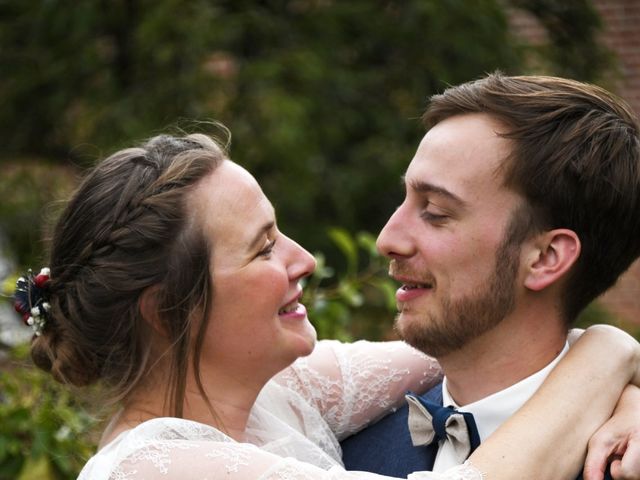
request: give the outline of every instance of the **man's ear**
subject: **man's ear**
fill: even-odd
[[[146,288],[142,293],[138,301],[138,307],[144,321],[155,331],[162,336],[166,336],[166,330],[159,313],[159,303],[158,294],[161,289],[161,285],[153,285],[153,286]]]
[[[574,231],[567,229],[555,229],[543,233],[535,237],[532,241],[532,246],[527,254],[527,273],[524,284],[529,290],[539,291],[558,281],[568,272],[578,259],[581,249],[581,244],[578,236]]]

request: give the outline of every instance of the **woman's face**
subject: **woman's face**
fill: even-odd
[[[299,281],[315,269],[315,261],[309,253],[278,230],[273,207],[254,178],[244,169],[231,161],[224,161],[214,172],[197,185],[190,199],[190,205],[212,247],[210,269],[212,278],[211,309],[201,363],[204,367],[223,366],[238,376],[273,375],[299,357],[312,353],[317,333],[307,318],[305,307],[299,301],[302,291]]]

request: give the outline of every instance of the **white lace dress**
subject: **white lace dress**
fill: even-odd
[[[346,345],[335,341],[321,341],[310,356],[300,359],[268,382],[259,395],[249,418],[244,442],[238,442],[211,426],[178,418],[155,418],[123,432],[91,458],[80,474],[79,480],[211,480],[223,478],[229,480],[325,480],[336,479],[359,480],[389,478],[370,473],[345,471],[341,461],[340,440],[364,427],[401,403],[407,390],[423,392],[440,380],[440,370],[436,362],[400,342],[375,343],[362,341]],[[480,480],[483,476],[468,463],[440,474],[422,472],[409,475],[410,479]]]

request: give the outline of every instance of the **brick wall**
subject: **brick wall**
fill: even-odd
[[[640,115],[640,30],[638,26],[640,22],[640,0],[593,0],[593,4],[601,15],[605,25],[602,40],[618,56],[619,76],[615,86],[616,93],[628,101],[637,114]],[[609,292],[602,297],[602,303],[611,311],[625,320],[640,325],[640,262],[637,261]]]
[[[640,0],[592,0],[593,5],[602,17],[604,26],[602,40],[617,57],[619,72],[612,72],[611,84],[614,91],[628,102],[640,117],[640,27]],[[599,300],[610,312],[624,320],[640,326],[640,261],[634,263],[627,273],[621,277],[616,285]],[[536,22],[535,18],[521,11],[509,9],[510,22],[514,31],[528,42],[538,44],[545,42],[546,36],[544,29]]]
[[[616,92],[629,102],[636,112],[640,114],[640,30],[638,26],[640,22],[640,2],[636,0],[591,0],[603,19],[605,27],[602,38],[603,42],[617,55],[620,71],[620,77],[616,85]]]

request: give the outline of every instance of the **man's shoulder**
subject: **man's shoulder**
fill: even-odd
[[[342,442],[343,458],[346,470],[355,470],[368,471],[391,476],[397,476],[401,477],[418,470],[431,470],[437,449],[435,446],[413,447],[408,427],[408,408],[406,404],[399,409]],[[442,403],[441,384],[421,396],[429,401]]]

